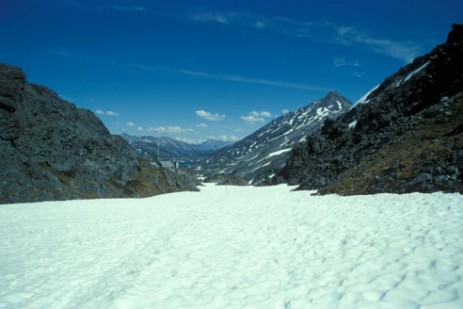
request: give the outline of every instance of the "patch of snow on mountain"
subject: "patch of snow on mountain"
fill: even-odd
[[[373,88],[365,94],[359,99],[354,103],[354,106],[358,104],[365,104],[369,102],[369,100],[367,100],[368,96],[380,86],[380,84],[379,84]]]
[[[329,114],[329,110],[328,109],[324,107],[317,108],[317,112],[316,110],[318,116],[325,116],[328,112]]]
[[[291,148],[287,148],[285,149],[280,150],[270,153],[267,157],[267,158],[277,156],[290,151],[293,149]]]
[[[424,70],[424,69],[432,62],[428,61],[417,69],[409,74],[402,80],[397,83],[396,87],[397,87],[408,81],[416,74]]]
[[[357,120],[352,121],[351,124],[350,122],[348,126],[350,127],[348,128],[355,128],[356,124],[357,124]]]
[[[342,108],[342,105],[340,101],[338,100],[336,100],[337,105],[338,103],[339,110],[343,109]]]

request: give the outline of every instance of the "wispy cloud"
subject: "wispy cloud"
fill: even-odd
[[[218,12],[206,12],[204,13],[198,13],[192,14],[192,19],[196,21],[203,22],[214,22],[223,24],[227,24],[229,23],[229,19],[225,14]]]
[[[283,115],[288,113],[291,111],[287,109],[283,109],[281,112]]]
[[[190,144],[199,144],[205,141],[205,139],[196,138],[198,139],[193,138],[177,137],[173,138],[178,141],[183,142]]]
[[[106,111],[99,109],[98,108],[95,112],[95,114],[99,115],[114,116],[119,116],[119,113],[115,112],[110,110]]]
[[[347,61],[344,57],[336,57],[335,59],[334,57],[333,63],[335,67],[351,66],[355,67],[359,67],[360,65],[360,64],[358,60],[351,61]]]
[[[421,48],[419,44],[415,42],[400,42],[385,38],[376,38],[354,27],[337,27],[338,36],[336,39],[337,43],[345,45],[358,44],[368,46],[373,52],[401,60],[407,63],[411,62],[420,52]]]
[[[204,123],[200,123],[195,126],[198,128],[207,128],[208,126],[208,125]]]
[[[217,80],[223,80],[248,83],[270,86],[296,89],[325,92],[329,90],[323,87],[315,86],[307,84],[297,83],[282,81],[276,81],[258,78],[252,78],[241,76],[225,74],[212,74],[200,71],[180,70],[179,72],[182,74]]]
[[[350,45],[357,44],[367,46],[372,52],[384,55],[401,60],[408,63],[420,54],[421,48],[417,42],[402,42],[387,38],[381,38],[355,27],[347,25],[339,25],[335,23],[327,21],[302,21],[282,16],[266,16],[250,12],[244,13],[228,12],[230,13],[208,13],[193,14],[193,20],[198,22],[215,21],[224,24],[236,24],[242,26],[259,29],[263,31],[272,32],[319,42],[343,45]]]
[[[258,111],[253,111],[248,114],[249,115],[243,116],[241,116],[240,119],[244,121],[247,124],[252,125],[258,123],[262,123],[266,121],[265,117],[266,118],[271,118],[272,116],[272,114],[270,112],[266,111],[256,112]]]
[[[204,110],[197,110],[196,113],[197,116],[201,118],[205,119],[209,121],[215,121],[215,122],[224,120],[226,117],[225,115],[221,115],[217,113],[214,113],[208,112]]]
[[[152,133],[164,134],[165,133],[176,134],[187,133],[191,133],[195,131],[192,129],[186,129],[179,126],[168,126],[166,127],[162,126],[160,127],[150,127],[145,131]]]
[[[131,122],[133,121],[128,121],[130,122],[126,123],[126,126],[131,127],[135,127],[136,126],[135,123]]]

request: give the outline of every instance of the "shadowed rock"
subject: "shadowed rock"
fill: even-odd
[[[179,180],[186,177],[155,169],[148,164],[142,164],[124,139],[119,136],[111,135],[98,117],[88,110],[78,109],[75,105],[63,100],[53,91],[43,86],[29,84],[24,73],[21,69],[5,64],[0,64],[0,203],[21,202],[83,198],[140,197],[178,190],[195,188],[195,182]]]

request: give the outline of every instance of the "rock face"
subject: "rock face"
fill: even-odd
[[[134,152],[122,137],[111,135],[105,126],[91,111],[79,109],[74,105],[59,98],[56,93],[45,87],[29,84],[23,71],[18,68],[0,63],[0,203],[25,202],[64,199],[87,198],[130,197],[139,197],[183,189],[194,189],[194,184],[182,179],[174,180],[175,176],[166,171],[155,170],[146,164],[137,160]]]
[[[387,79],[361,102],[334,121],[330,120],[325,122],[319,133],[309,136],[304,144],[293,149],[285,167],[272,179],[273,184],[285,181],[293,184],[299,184],[301,189],[318,189],[320,193],[363,194],[386,192],[402,193],[418,191],[423,192],[443,191],[450,192],[463,192],[462,182],[463,162],[463,25],[454,25],[446,43],[437,47],[427,55],[418,58]]]
[[[212,179],[221,174],[232,175],[254,185],[258,185],[267,181],[268,177],[274,175],[274,171],[283,166],[293,145],[304,141],[308,133],[319,130],[325,119],[332,117],[334,118],[347,111],[353,104],[337,92],[332,91],[322,98],[313,102],[307,106],[288,113],[275,119],[252,134],[233,144],[220,149],[212,154],[212,163],[205,168],[204,174]]]

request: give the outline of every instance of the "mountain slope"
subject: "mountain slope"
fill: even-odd
[[[286,181],[293,184],[300,184],[303,189],[319,189],[321,193],[364,194],[382,192],[395,192],[399,193],[417,191],[426,192],[439,191],[462,192],[463,146],[463,25],[454,25],[445,44],[438,46],[430,53],[416,59],[383,82],[354,107],[335,121],[326,123],[320,133],[309,136],[305,144],[294,147],[285,167],[279,171],[272,181],[276,183]]]
[[[24,73],[18,68],[0,63],[0,203],[89,198],[143,196],[183,189],[194,189],[194,183],[165,171],[156,170],[137,159],[135,154],[124,139],[119,136],[111,135],[101,121],[91,111],[79,109],[74,105],[59,98],[57,94],[45,87],[29,84]]]
[[[326,118],[334,118],[346,111],[352,106],[352,103],[337,92],[330,92],[323,98],[314,102],[303,108],[288,113],[272,121],[252,134],[233,144],[222,148],[213,154],[212,163],[205,172],[206,175],[231,174],[238,176],[256,185],[273,174],[273,170],[281,167],[284,163],[293,145],[299,142],[303,142],[308,134],[319,129]]]

